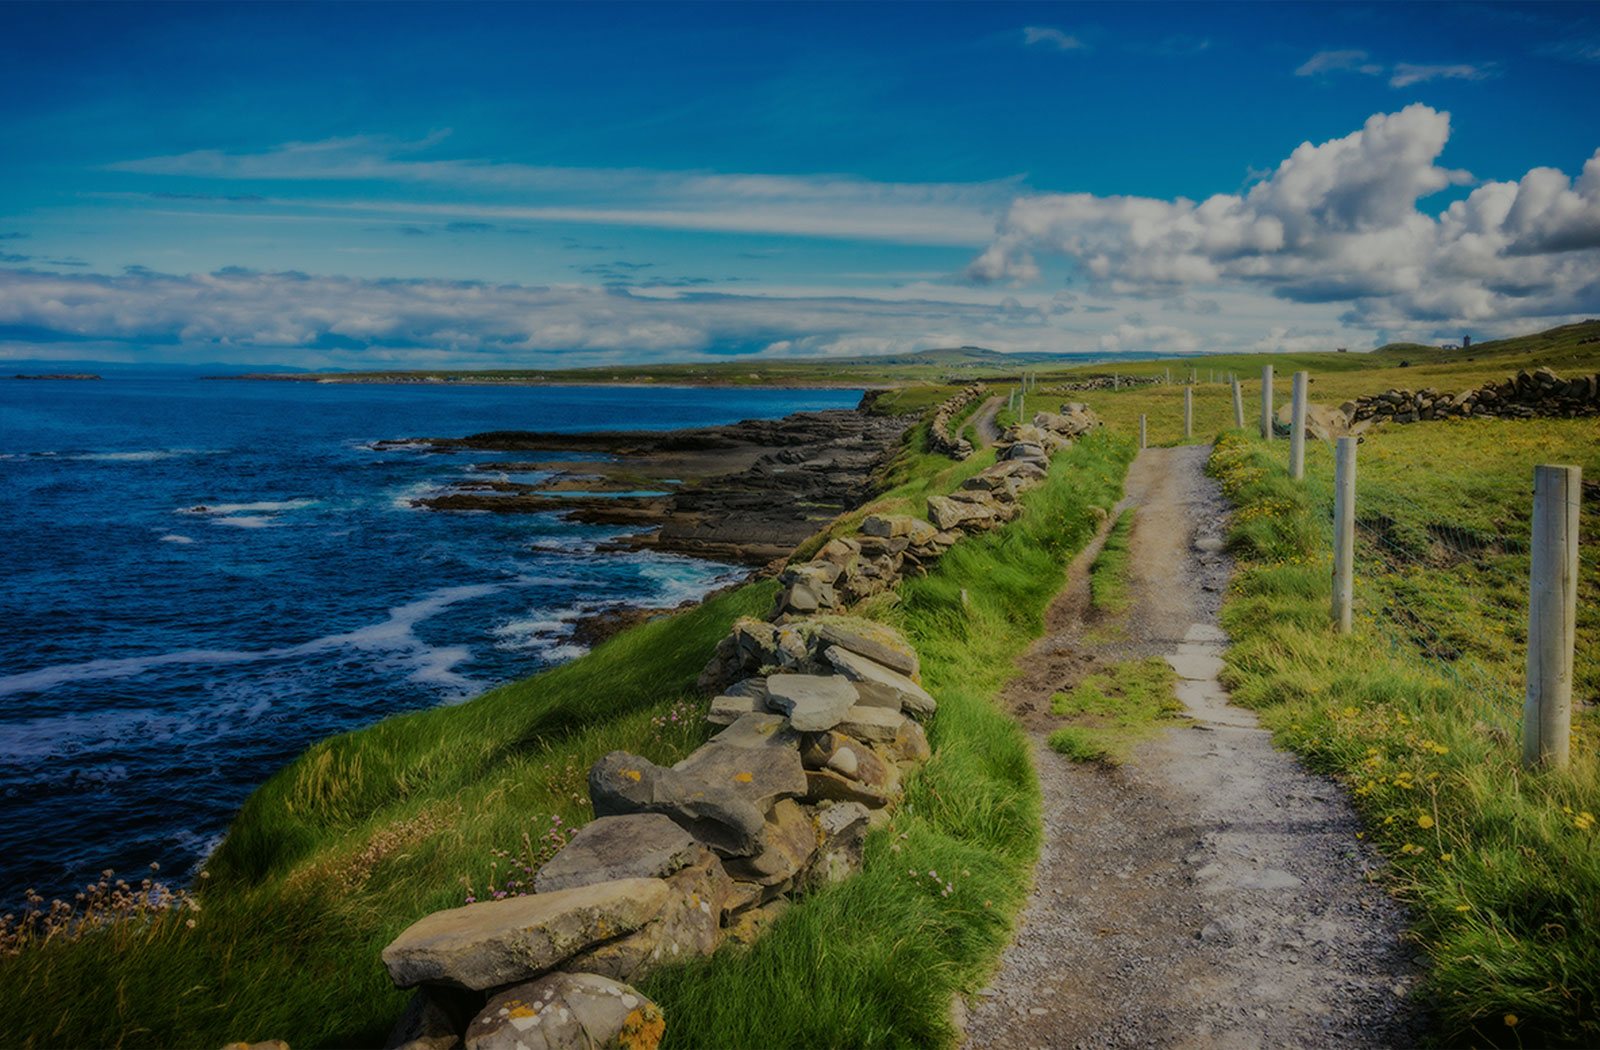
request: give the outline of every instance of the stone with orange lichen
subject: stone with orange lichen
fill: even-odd
[[[665,1033],[665,1019],[658,1006],[631,986],[593,973],[553,973],[495,995],[467,1027],[464,1041],[466,1050],[655,1050]]]

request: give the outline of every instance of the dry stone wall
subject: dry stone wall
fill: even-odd
[[[595,1047],[654,1048],[665,1032],[666,1018],[633,984],[659,968],[757,937],[797,894],[847,878],[859,869],[867,832],[888,820],[904,777],[932,755],[922,723],[937,711],[937,700],[921,685],[919,656],[902,635],[885,625],[843,614],[846,605],[895,585],[907,571],[920,571],[966,534],[991,529],[1021,513],[1016,496],[1045,477],[1050,455],[1099,423],[1086,406],[1072,404],[1009,429],[998,446],[1000,458],[950,496],[929,498],[930,523],[897,515],[868,518],[858,536],[833,541],[818,558],[786,573],[786,590],[770,621],[742,618],[719,644],[700,681],[711,697],[706,718],[722,730],[670,768],[620,750],[607,754],[592,767],[587,781],[595,817],[534,875],[535,893],[435,912],[408,926],[381,954],[396,986],[418,989],[388,1044],[410,1050],[588,1050]]]
[[[1370,420],[1369,426],[1388,422],[1405,423],[1452,417],[1525,418],[1540,416],[1570,418],[1600,414],[1600,374],[1565,379],[1545,366],[1531,372],[1521,371],[1511,378],[1451,395],[1432,388],[1418,390],[1392,389],[1378,394],[1360,397],[1340,407],[1354,425]]]
[[[951,431],[951,425],[969,405],[983,396],[985,389],[981,384],[971,384],[944,401],[935,409],[929,428],[929,444],[934,451],[958,460],[968,458],[974,451],[972,444]]]

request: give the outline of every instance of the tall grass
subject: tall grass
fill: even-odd
[[[1488,711],[1472,682],[1413,644],[1416,617],[1496,616],[1509,623],[1519,611],[1483,600],[1481,564],[1433,564],[1428,603],[1400,608],[1380,550],[1358,546],[1356,632],[1343,638],[1330,631],[1329,459],[1324,449],[1314,449],[1306,485],[1289,481],[1280,450],[1234,431],[1219,438],[1210,466],[1236,507],[1230,542],[1239,566],[1222,618],[1233,640],[1223,678],[1238,701],[1258,709],[1278,740],[1348,785],[1372,838],[1391,860],[1391,884],[1413,909],[1416,938],[1432,963],[1425,994],[1445,1045],[1600,1046],[1600,790],[1599,727],[1593,710],[1578,715],[1572,768],[1566,773],[1533,775],[1520,770],[1514,701],[1521,682],[1516,659],[1491,645],[1476,657],[1480,672],[1501,678],[1499,709]],[[1422,426],[1382,433],[1365,444],[1358,501],[1382,505],[1417,528],[1452,510],[1449,501],[1430,497],[1500,469],[1519,476],[1528,462],[1510,470],[1500,450],[1541,435],[1524,453],[1593,457],[1593,445],[1560,446],[1564,435],[1577,435],[1561,421]],[[1445,445],[1426,458],[1427,472],[1385,468],[1384,442]],[[1526,481],[1479,492],[1510,521],[1528,498]],[[1494,513],[1491,507],[1457,509],[1456,516]]]
[[[1009,937],[1011,921],[1025,898],[1039,834],[1037,787],[1024,734],[993,702],[1018,653],[1043,630],[1043,613],[1063,582],[1065,567],[1118,499],[1131,445],[1098,433],[1056,458],[1047,484],[1024,497],[1026,514],[1003,530],[962,541],[927,576],[904,583],[898,602],[882,602],[864,611],[903,630],[920,651],[925,683],[941,704],[929,727],[935,757],[907,783],[907,794],[891,826],[870,836],[863,874],[798,902],[748,951],[727,950],[708,960],[660,974],[644,986],[669,1016],[668,1044],[675,1047],[938,1046],[953,1040],[948,1010],[953,993],[978,986]]]

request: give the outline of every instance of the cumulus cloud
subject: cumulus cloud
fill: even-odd
[[[1086,45],[1078,38],[1058,28],[1046,26],[1028,26],[1023,29],[1024,42],[1026,46],[1041,46],[1060,51],[1071,51],[1085,49]]]
[[[1030,281],[1038,272],[1037,255],[1068,255],[1095,287],[1114,294],[1173,297],[1196,285],[1247,285],[1296,302],[1348,303],[1350,324],[1393,325],[1425,320],[1456,323],[1497,318],[1551,318],[1600,311],[1600,151],[1590,158],[1576,181],[1556,169],[1536,168],[1516,182],[1485,182],[1434,217],[1419,210],[1416,202],[1448,187],[1469,184],[1472,176],[1437,163],[1450,136],[1450,115],[1419,104],[1369,118],[1359,131],[1320,144],[1304,143],[1245,193],[1216,195],[1202,201],[1080,194],[1031,195],[1017,198],[991,244],[968,267],[973,282]]]

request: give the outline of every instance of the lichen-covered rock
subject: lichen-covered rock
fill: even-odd
[[[973,502],[959,501],[950,497],[936,495],[928,498],[928,518],[941,530],[979,531],[993,527],[999,523],[1001,512],[993,502]]]
[[[665,1019],[656,1004],[631,987],[600,975],[585,973],[553,973],[497,994],[467,1027],[465,1050],[655,1050],[665,1031]]]
[[[765,848],[756,856],[729,861],[726,866],[729,873],[736,881],[753,882],[764,887],[770,887],[794,879],[805,867],[818,847],[815,828],[808,814],[793,800],[783,800],[776,804],[769,815],[763,838]]]
[[[697,782],[708,792],[725,793],[743,799],[765,814],[778,799],[801,796],[805,790],[803,770],[798,750],[799,737],[782,716],[752,713],[743,716],[706,744],[672,767],[673,771]]]
[[[522,981],[552,967],[589,946],[636,930],[655,918],[670,896],[665,882],[655,879],[625,879],[548,893],[516,897],[436,912],[415,922],[382,951],[382,959],[395,985],[408,988],[425,982],[480,991]]]
[[[617,750],[601,758],[589,772],[589,789],[596,816],[636,813],[661,813],[673,819],[700,842],[727,856],[748,855],[759,850],[759,835],[764,823],[764,809],[750,802],[743,792],[712,786],[675,770],[659,767],[638,756]]]
[[[886,751],[894,760],[903,764],[912,764],[924,762],[931,757],[931,748],[922,726],[913,720],[907,718],[897,732],[894,740],[886,744]]]
[[[837,802],[818,810],[813,818],[818,844],[817,852],[802,881],[803,888],[810,889],[843,881],[861,868],[864,844],[869,827],[869,809],[857,802]]]
[[[664,881],[669,891],[666,902],[650,922],[626,935],[579,952],[561,964],[563,969],[599,974],[619,980],[640,980],[661,966],[693,957],[712,954],[720,942],[722,920],[734,886],[721,862],[709,851],[703,850],[697,860]]]
[[[847,679],[836,676],[782,674],[768,676],[767,685],[772,706],[786,714],[795,729],[805,732],[826,730],[833,727],[860,698],[857,689]]]
[[[535,875],[535,889],[540,893],[626,878],[661,878],[672,874],[696,859],[701,848],[692,835],[665,815],[649,813],[597,817],[586,825],[553,857],[543,865]]]
[[[892,765],[883,758],[868,743],[836,731],[810,735],[801,750],[801,756],[807,770],[828,769],[883,793],[891,793],[898,782],[898,776]]]
[[[743,696],[718,695],[712,698],[706,714],[706,720],[714,725],[725,726],[731,725],[742,716],[757,712],[758,701],[754,697]]]
[[[922,717],[932,714],[937,708],[937,701],[919,685],[906,676],[853,652],[837,647],[831,647],[824,651],[824,657],[842,676],[854,684],[859,696],[870,706],[888,707]]]

